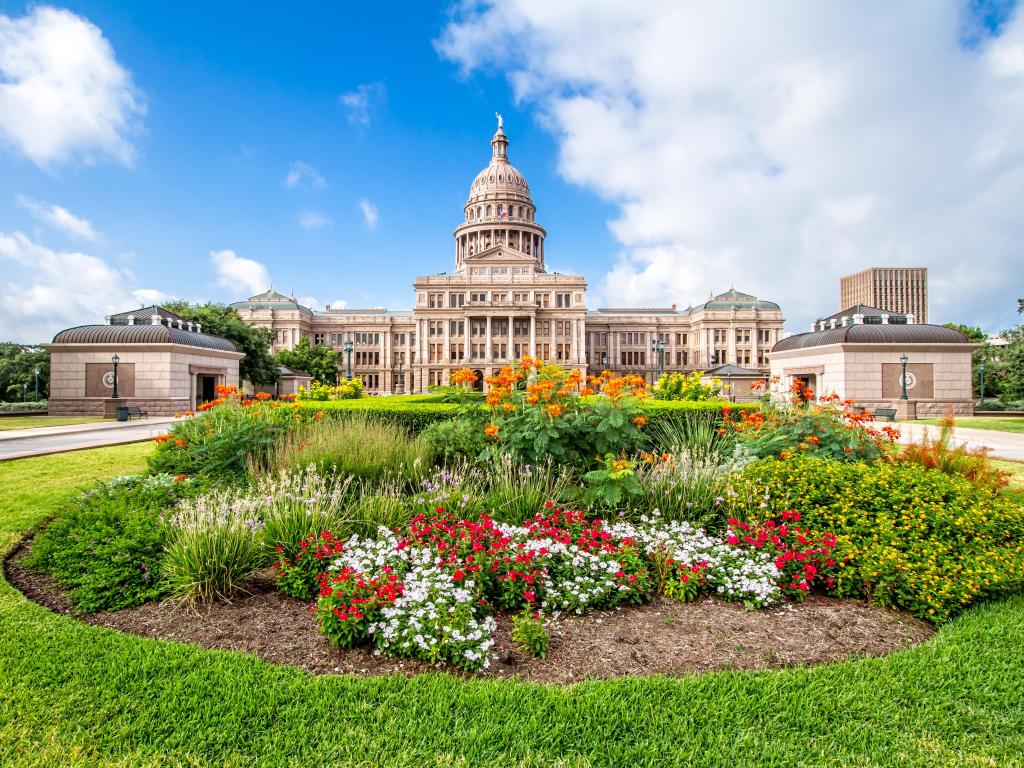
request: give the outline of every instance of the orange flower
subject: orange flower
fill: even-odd
[[[820,444],[821,440],[820,438],[814,435],[812,435],[807,437],[806,442],[811,444],[816,445]]]
[[[182,482],[186,479],[186,475],[184,474],[179,473],[174,477],[174,481],[177,482]]]
[[[594,390],[588,386],[584,386],[580,391],[580,396],[591,396],[595,394]]]
[[[499,425],[493,423],[487,424],[484,429],[484,434],[488,437],[493,439],[497,437],[499,429]]]
[[[507,413],[512,412],[515,408],[515,404],[508,402],[502,404],[503,410]]]
[[[489,405],[495,405],[499,404],[502,398],[502,390],[498,388],[492,388],[488,393],[486,397],[486,403]]]
[[[185,447],[187,444],[185,440],[179,438],[175,440],[175,446],[179,447]]]
[[[478,376],[471,369],[463,368],[455,371],[451,374],[449,380],[452,385],[469,387],[476,383]]]
[[[540,398],[535,394],[530,394],[526,396],[525,400],[528,404],[533,405],[537,404]]]
[[[553,403],[547,406],[546,410],[549,415],[553,417],[558,417],[563,411],[563,407],[557,403]]]
[[[633,419],[633,424],[639,427],[643,426],[647,423],[648,417],[644,415],[642,415]]]
[[[314,420],[319,421],[321,421],[324,417],[324,412],[322,411],[317,411],[314,416]]]
[[[270,400],[273,396],[266,392],[260,392],[255,395],[255,399],[262,401]]]

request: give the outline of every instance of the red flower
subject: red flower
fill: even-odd
[[[465,572],[461,569],[459,569],[454,572],[453,577],[454,580],[459,581],[465,578]]]

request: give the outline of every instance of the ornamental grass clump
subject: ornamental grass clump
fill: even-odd
[[[173,594],[190,602],[210,602],[216,599],[228,599],[241,589],[244,581],[267,563],[267,551],[263,541],[263,522],[260,517],[261,500],[240,491],[218,490],[182,504],[169,519],[170,530],[162,564],[163,579]]]
[[[305,428],[286,433],[270,453],[265,466],[272,472],[315,466],[321,473],[333,471],[341,475],[373,480],[391,480],[415,481],[424,476],[431,465],[431,453],[428,444],[418,437],[412,437],[399,426],[364,413],[352,413],[330,419],[319,420]]]
[[[914,463],[928,468],[963,477],[975,484],[993,491],[1006,487],[1009,481],[1009,473],[1003,472],[993,466],[989,456],[991,449],[986,447],[970,448],[963,444],[958,446],[953,444],[955,422],[953,416],[942,419],[939,435],[932,439],[926,430],[919,442],[907,445],[894,454],[897,461],[904,463]]]
[[[566,499],[573,485],[572,475],[567,468],[557,467],[549,460],[538,465],[518,464],[509,453],[492,458],[483,468],[486,488],[483,498],[483,505],[491,518],[499,522],[517,522],[528,518],[548,500],[562,501]]]

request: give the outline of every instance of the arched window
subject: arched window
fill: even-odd
[[[492,217],[492,208],[489,204],[486,209],[486,215],[488,218]]]
[[[519,213],[518,211],[519,218],[523,218],[524,216],[524,208],[523,206],[519,206]]]

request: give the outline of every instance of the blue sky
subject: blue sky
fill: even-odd
[[[38,149],[16,108],[0,100],[0,239],[0,337],[36,342],[64,325],[91,322],[122,304],[158,295],[229,301],[246,297],[262,267],[278,289],[325,303],[408,308],[413,277],[451,268],[452,239],[472,177],[487,163],[495,110],[504,113],[512,162],[528,177],[548,237],[548,265],[587,276],[595,303],[685,304],[731,286],[782,302],[794,330],[835,309],[838,274],[878,263],[920,264],[932,268],[934,306],[947,317],[999,328],[1014,321],[1011,298],[1024,290],[994,276],[1019,265],[1020,212],[1001,205],[1024,186],[1024,156],[1013,138],[1000,140],[998,168],[962,168],[954,157],[966,135],[974,147],[990,146],[997,126],[1013,129],[1024,112],[1015,56],[1019,35],[1012,2],[882,13],[864,22],[863,38],[841,15],[801,13],[795,32],[764,26],[758,68],[789,73],[793,33],[806,43],[800,77],[785,81],[785,104],[765,104],[748,84],[753,72],[672,58],[705,23],[722,32],[719,56],[748,43],[721,19],[678,17],[671,2],[662,20],[680,36],[651,67],[642,67],[650,8],[631,18],[616,2],[544,12],[545,5],[523,1],[484,5],[324,3],[286,12],[279,3],[218,3],[184,9],[178,4],[75,2],[55,6],[69,13],[44,18],[38,5],[0,0],[0,23],[11,40],[37,53],[49,30],[96,29],[80,55],[111,82],[101,98],[80,83],[69,87],[70,112],[50,114],[58,136]],[[898,150],[921,143],[901,127],[906,109],[942,124],[959,91],[974,93],[995,77],[992,103],[971,103],[969,117],[952,116],[950,135],[918,156]],[[822,158],[838,158],[851,147],[834,120],[849,126],[851,113],[866,120],[858,136],[893,145],[907,167],[894,175],[892,158],[866,144],[878,168],[859,162],[821,174]],[[973,265],[978,290],[962,301],[964,242],[991,254]],[[933,191],[929,174],[958,178],[956,193],[932,196],[904,183],[911,176]],[[871,78],[908,61],[920,68],[904,81],[878,89]],[[25,74],[0,52],[0,88]],[[74,126],[91,124],[92,110],[115,127],[78,136]],[[799,155],[804,133],[837,138]],[[811,98],[810,125],[789,125]],[[44,52],[42,66],[60,66],[63,54]],[[956,233],[935,234],[952,219],[960,220]],[[657,180],[666,169],[678,175],[670,185]],[[639,29],[633,50],[622,30]],[[906,93],[922,94],[921,104],[907,104]],[[810,268],[817,277],[794,286]]]

